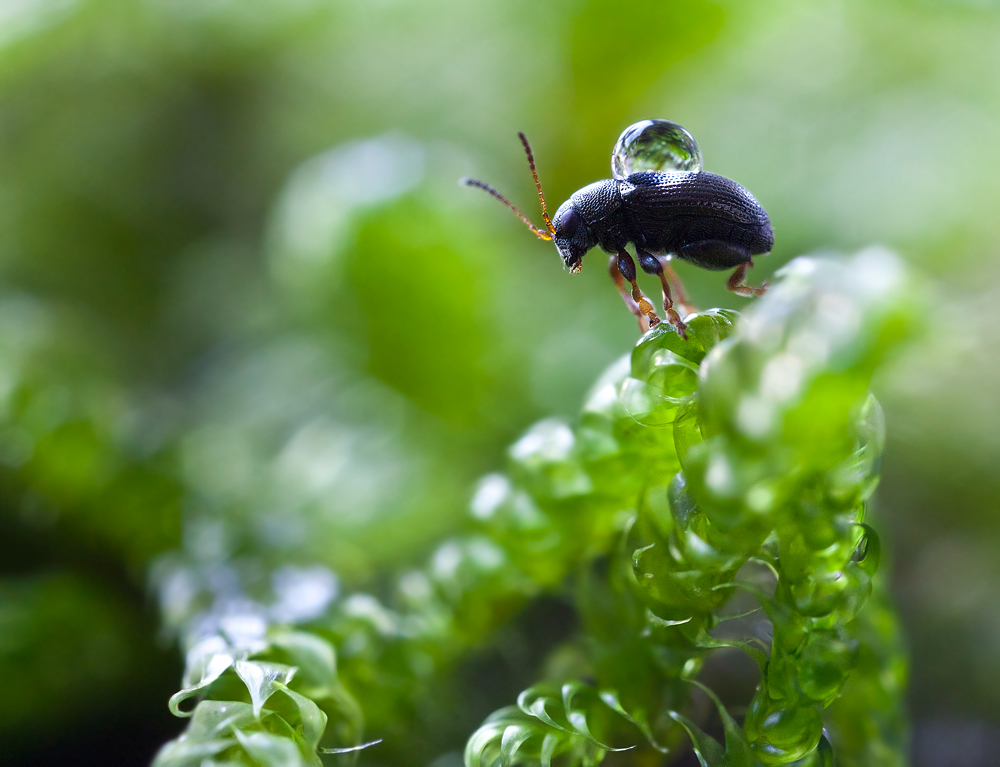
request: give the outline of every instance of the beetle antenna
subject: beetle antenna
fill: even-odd
[[[530,167],[536,186],[541,206],[543,219],[548,230],[554,239],[556,232],[548,213],[546,204],[539,179],[537,173],[532,152],[528,140],[523,132],[519,132],[518,135],[523,145],[526,152]]]
[[[475,187],[481,189],[494,197],[514,212],[537,237],[545,241],[550,241],[553,239],[554,231],[548,219],[547,215],[543,213],[548,227],[552,234],[535,226],[521,211],[494,188],[486,183],[470,178],[463,178],[461,181],[462,184]]]

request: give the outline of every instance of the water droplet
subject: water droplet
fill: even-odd
[[[631,418],[637,423],[644,426],[656,428],[668,426],[674,422],[678,408],[678,399],[663,396],[656,388],[636,379],[630,377],[623,382],[619,396],[619,400],[622,406]]]
[[[869,577],[873,577],[878,569],[881,552],[881,547],[879,537],[873,528],[866,524],[860,524],[862,533],[856,548],[851,558],[852,561],[857,563],[861,570],[866,573]]]
[[[852,557],[852,561],[859,562],[863,561],[866,558],[868,549],[868,537],[864,535],[857,545]]]
[[[642,120],[628,127],[620,136],[614,148],[611,162],[614,179],[622,179],[633,173],[643,171],[699,171],[702,166],[700,150],[694,138],[681,126],[665,119]]]

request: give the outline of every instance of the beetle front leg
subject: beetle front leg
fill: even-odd
[[[649,253],[636,248],[640,265],[647,274],[655,275],[659,277],[662,287],[663,307],[669,321],[675,326],[682,337],[687,338],[686,327],[679,314],[674,308],[674,303],[671,293],[671,287],[666,277],[663,266],[659,259]]]
[[[728,290],[738,295],[746,297],[757,297],[761,296],[765,293],[767,285],[764,283],[759,287],[747,285],[745,281],[747,269],[754,264],[750,261],[737,267],[729,279],[727,285]]]
[[[639,324],[641,333],[645,334],[650,328],[649,322],[632,296],[629,289],[625,286],[625,282],[618,264],[618,256],[612,255],[609,261],[609,273],[616,285],[620,293],[625,304],[633,314],[637,317]]]
[[[641,312],[647,318],[650,329],[660,323],[660,319],[656,314],[652,304],[644,296],[638,286],[636,279],[635,263],[632,258],[624,248],[619,248],[616,260],[616,266],[622,277],[631,284],[631,296]]]

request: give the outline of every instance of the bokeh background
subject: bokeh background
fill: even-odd
[[[1000,6],[989,0],[718,0],[556,0],[542,4],[518,0],[0,0],[0,765],[143,764],[183,726],[165,708],[181,677],[180,634],[249,604],[265,604],[273,620],[308,620],[344,592],[377,588],[391,574],[423,561],[436,542],[466,525],[467,502],[478,475],[502,465],[506,446],[534,419],[573,415],[592,379],[636,340],[637,330],[594,253],[580,276],[567,276],[554,253],[486,195],[455,183],[467,174],[492,182],[537,219],[534,190],[515,132],[528,133],[552,208],[585,183],[608,176],[611,147],[622,129],[641,118],[665,117],[684,124],[700,142],[706,168],[747,185],[771,214],[777,246],[751,273],[758,282],[796,254],[888,244],[934,283],[927,336],[877,381],[890,430],[887,463],[875,514],[889,546],[893,590],[910,638],[916,765],[993,765],[1000,750],[1000,177]],[[740,307],[721,274],[677,267],[696,305]],[[499,703],[486,691],[465,712],[472,726]]]

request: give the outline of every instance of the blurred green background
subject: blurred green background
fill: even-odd
[[[794,255],[885,243],[935,280],[930,337],[879,379],[890,431],[887,464],[876,513],[891,555],[894,591],[910,636],[915,765],[989,765],[1000,746],[1000,295],[1000,6],[987,0],[685,2],[436,0],[0,0],[0,765],[142,764],[183,726],[165,708],[181,677],[177,634],[268,598],[274,620],[308,619],[342,592],[370,587],[425,558],[437,540],[463,527],[475,477],[501,465],[507,444],[540,416],[573,416],[594,376],[635,342],[637,330],[594,253],[580,276],[568,277],[554,252],[487,196],[455,183],[468,174],[493,183],[537,219],[534,190],[515,132],[528,133],[552,209],[585,183],[609,176],[610,149],[621,130],[641,118],[664,117],[682,123],[701,144],[706,168],[746,185],[770,212],[777,246],[750,274],[757,283]],[[740,307],[720,274],[677,267],[696,305]],[[467,715],[475,723],[498,703],[486,693]]]

